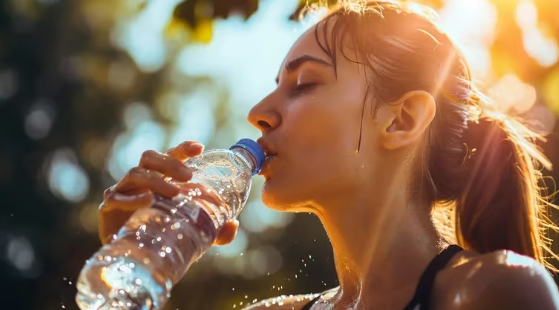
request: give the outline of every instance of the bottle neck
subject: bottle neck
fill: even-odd
[[[236,147],[230,150],[233,152],[242,159],[242,160],[247,166],[253,175],[257,174],[260,171],[257,171],[257,164],[256,160],[252,154],[248,151],[245,149],[241,147]]]

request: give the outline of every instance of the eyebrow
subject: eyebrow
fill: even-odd
[[[333,66],[332,64],[322,59],[318,58],[308,55],[304,55],[288,62],[285,66],[285,70],[289,72],[295,71],[297,69],[303,65],[304,63],[311,62],[327,67],[332,68]],[[279,84],[279,74],[276,79],[276,83]]]

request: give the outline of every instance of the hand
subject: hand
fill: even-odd
[[[154,193],[168,197],[174,197],[179,193],[180,187],[171,181],[186,182],[192,178],[192,172],[182,163],[188,158],[201,154],[204,146],[195,142],[187,141],[171,149],[166,154],[150,150],[143,153],[138,166],[133,168],[116,184],[104,191],[104,200],[100,206],[99,215],[99,235],[103,244],[107,244],[135,211],[141,208],[150,207],[154,201]],[[238,220],[233,220],[225,223],[219,234],[215,244],[220,245],[228,244],[234,239],[238,226]],[[214,203],[220,197],[216,195],[197,197]],[[202,186],[191,183],[192,187]]]

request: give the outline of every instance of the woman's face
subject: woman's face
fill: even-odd
[[[330,197],[348,194],[357,186],[366,165],[374,154],[362,150],[357,154],[361,124],[361,118],[366,90],[365,75],[362,68],[342,57],[338,58],[335,70],[332,60],[320,47],[316,40],[313,28],[301,37],[291,49],[279,71],[277,88],[253,108],[248,115],[249,122],[262,131],[261,143],[269,154],[275,154],[264,163],[261,173],[266,181],[262,189],[262,197],[265,204],[272,209],[290,211],[309,211],[308,207]],[[371,123],[371,117],[368,108],[362,121]],[[369,144],[372,137],[367,137]]]

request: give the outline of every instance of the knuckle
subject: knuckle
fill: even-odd
[[[132,179],[137,179],[135,178],[141,177],[145,175],[145,169],[144,169],[140,167],[134,167],[130,169],[128,173],[128,177]]]
[[[141,156],[141,160],[139,161],[144,161],[149,160],[157,156],[158,154],[159,153],[153,150],[146,150],[148,151],[144,151]]]
[[[104,199],[106,199],[114,193],[116,185],[114,185],[106,189],[105,190],[103,193],[103,194]]]

